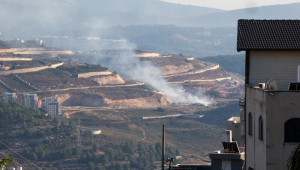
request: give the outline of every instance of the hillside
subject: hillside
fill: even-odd
[[[197,58],[202,61],[207,62],[218,64],[226,70],[230,72],[237,73],[243,76],[245,76],[245,54],[242,54],[238,55],[223,55],[206,57],[202,58]]]
[[[47,116],[42,112],[15,104],[0,100],[1,109],[0,114],[6,120],[0,120],[0,140],[23,156],[31,161],[38,166],[44,169],[63,169],[67,170],[84,169],[112,169],[121,165],[124,169],[129,170],[128,167],[141,169],[146,168],[154,168],[159,162],[161,155],[161,124],[166,124],[166,157],[173,157],[181,155],[183,159],[174,161],[189,162],[191,157],[197,158],[197,163],[207,163],[206,154],[220,147],[219,136],[225,126],[226,122],[218,123],[219,120],[225,120],[234,115],[239,115],[237,103],[224,103],[220,109],[196,107],[166,107],[158,109],[111,109],[83,111],[75,111],[70,119],[58,119]],[[175,114],[179,114],[188,115],[193,112],[196,115],[205,115],[206,119],[195,119],[177,118],[155,119],[143,120],[142,116],[157,116]],[[18,157],[13,158],[18,162],[22,162],[22,165],[27,168],[33,168],[30,164]],[[81,136],[81,145],[77,145],[76,139],[79,127],[82,129]],[[1,145],[2,152],[10,156],[15,156],[12,152]],[[101,129],[101,135],[92,135],[92,129]],[[77,119],[80,118],[80,127]],[[10,116],[6,115],[10,112]]]
[[[16,151],[42,168],[73,170],[78,169],[127,169],[133,168],[140,169],[153,169],[160,159],[161,124],[166,124],[167,157],[184,156],[180,163],[189,163],[192,157],[196,164],[208,164],[209,159],[205,155],[221,147],[219,140],[219,135],[225,127],[227,118],[239,115],[239,106],[236,99],[244,96],[244,87],[243,80],[237,79],[218,64],[202,61],[182,54],[176,55],[165,55],[143,51],[135,51],[128,49],[116,49],[96,51],[78,52],[67,54],[62,53],[54,56],[34,53],[40,49],[22,48],[14,54],[4,49],[0,54],[0,60],[4,65],[11,66],[8,70],[0,71],[1,92],[12,90],[17,91],[18,103],[8,103],[0,100],[0,116],[4,117],[0,122],[0,140],[5,142]],[[24,93],[36,93],[39,98],[39,108],[41,104],[41,99],[48,97],[56,98],[62,105],[63,114],[67,117],[58,119],[47,116],[42,111],[30,109],[19,105]],[[76,138],[79,132],[81,136],[81,146]],[[101,134],[93,135],[93,132],[101,130]],[[13,156],[8,150],[3,148],[6,154]],[[26,167],[31,167],[25,162],[21,162]],[[29,52],[19,54],[20,50]],[[14,71],[18,72],[14,74],[6,74]],[[18,162],[23,160],[15,158]],[[44,69],[35,70],[40,67]]]
[[[202,57],[229,54],[237,54],[236,47],[236,26],[232,27],[204,28],[206,27],[185,27],[173,25],[130,25],[132,26],[116,27],[99,29],[94,36],[101,37],[100,40],[89,40],[76,38],[71,35],[67,38],[47,37],[37,37],[40,39],[48,46],[54,46],[74,51],[92,51],[102,49],[117,49],[124,46],[129,48],[132,43],[136,45],[137,50],[154,52],[166,55],[169,54],[180,54],[196,57]],[[96,46],[97,43],[101,46]],[[123,41],[116,41],[121,40]]]
[[[1,92],[10,91],[15,91],[19,93],[31,92],[38,93],[42,97],[55,97],[65,106],[107,107],[116,108],[147,107],[158,107],[165,106],[172,103],[199,103],[202,99],[202,95],[217,99],[222,98],[228,99],[239,98],[243,96],[243,80],[235,75],[225,70],[216,63],[207,63],[182,54],[178,55],[164,55],[157,53],[151,53],[143,51],[133,51],[126,49],[103,50],[99,51],[70,53],[66,54],[63,50],[53,56],[43,54],[46,52],[50,53],[57,50],[47,46],[47,52],[42,48],[33,48],[15,48],[3,49],[0,54],[6,58],[0,58],[0,60],[13,60],[11,61],[0,61],[8,70],[0,72],[0,80],[3,82]],[[205,96],[202,102],[206,103],[208,100]],[[17,54],[11,54],[12,49]],[[113,70],[112,74],[107,68]],[[16,40],[16,45],[20,42]],[[84,96],[85,100],[80,100]]]
[[[236,27],[237,25],[237,20],[240,19],[297,19],[300,14],[299,10],[298,10],[300,6],[300,3],[295,3],[291,4],[279,5],[274,5],[258,7],[241,9],[221,12],[217,13],[196,16],[181,18],[180,23],[185,26],[191,26],[220,27]]]
[[[221,10],[209,8],[184,5],[175,4],[154,0],[130,0],[126,1],[118,0],[105,1],[105,4],[101,1],[91,0],[83,2],[79,0],[73,1],[62,1],[30,0],[26,1],[14,0],[13,1],[5,0],[0,1],[0,15],[3,21],[0,25],[2,34],[1,37],[5,37],[6,40],[19,38],[30,39],[34,36],[51,35],[55,35],[70,36],[64,34],[72,32],[67,30],[81,31],[75,34],[81,33],[82,34],[77,36],[92,36],[91,33],[84,31],[84,35],[80,32],[89,28],[95,30],[102,27],[118,26],[123,25],[165,24],[173,24],[177,22],[178,18],[207,14],[221,11]],[[31,25],[31,27],[19,27],[22,25]],[[4,16],[10,16],[9,18]]]

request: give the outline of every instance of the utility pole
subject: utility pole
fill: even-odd
[[[162,138],[162,159],[161,166],[161,170],[164,170],[164,164],[165,150],[165,125],[163,125]]]

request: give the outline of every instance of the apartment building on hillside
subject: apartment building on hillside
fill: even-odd
[[[245,63],[246,68],[245,73],[245,96],[244,109],[245,129],[245,161],[244,170],[281,170],[286,169],[287,161],[292,151],[296,145],[300,143],[300,52],[300,20],[238,20],[237,51],[245,51],[246,54]]]
[[[46,111],[49,115],[57,116],[61,116],[62,115],[61,108],[61,104],[56,100],[58,99],[50,98],[44,98],[46,99],[42,99],[42,109]]]
[[[29,107],[37,109],[38,107],[38,98],[37,94],[32,94],[26,93],[28,94],[24,94],[23,103],[23,105]]]
[[[3,95],[3,99],[7,101],[8,102],[16,102],[17,98],[17,97],[16,93],[4,92]]]

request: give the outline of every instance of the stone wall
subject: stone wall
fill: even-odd
[[[25,73],[31,72],[35,72],[49,68],[55,68],[59,66],[63,65],[63,63],[57,63],[59,64],[54,64],[50,66],[45,66],[30,68],[19,69],[4,71],[0,71],[0,75],[16,74]]]
[[[0,57],[0,61],[31,61],[34,59],[32,58],[12,58]]]
[[[42,48],[10,48],[8,49],[0,49],[0,53],[10,53],[15,52],[30,51],[43,51],[46,49]]]
[[[105,75],[111,75],[112,73],[113,72],[105,71],[103,72],[95,72],[81,73],[77,75],[77,78],[86,78],[94,76]]]

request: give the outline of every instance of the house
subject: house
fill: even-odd
[[[245,51],[246,58],[245,61],[245,98],[244,105],[245,133],[245,170],[279,170],[286,169],[287,161],[292,151],[300,141],[300,82],[300,44],[300,20],[238,20],[237,51]]]

